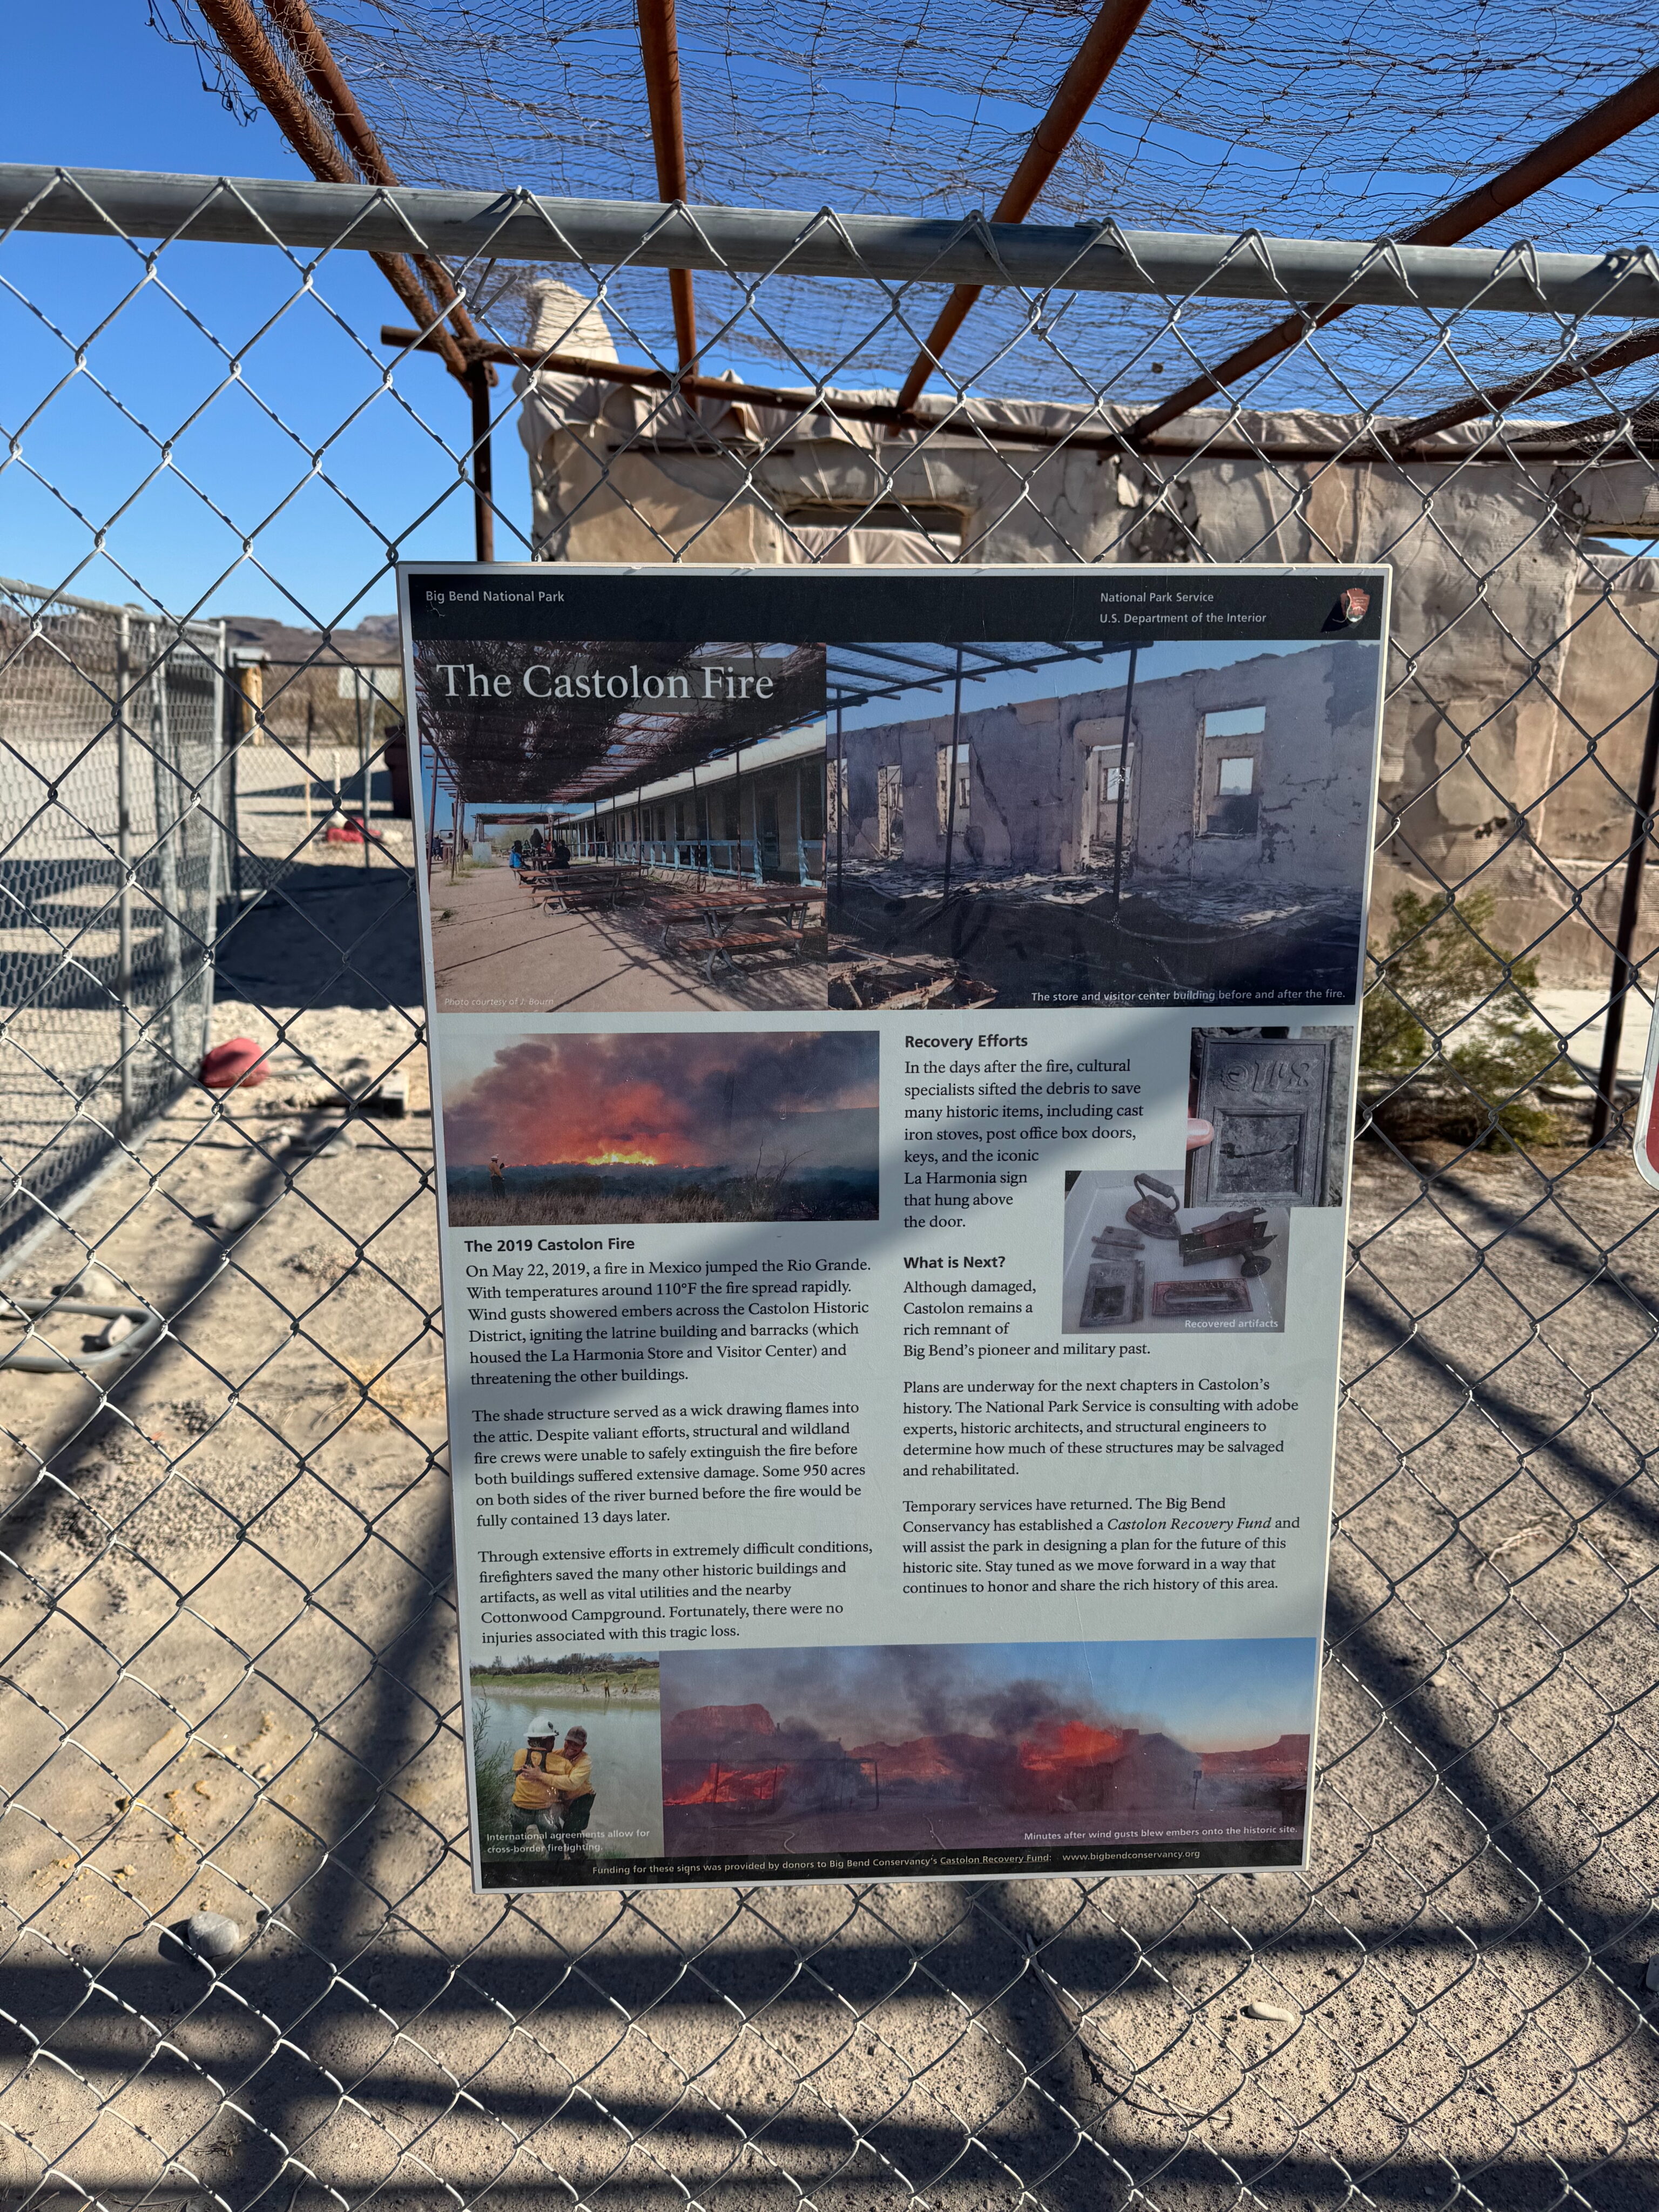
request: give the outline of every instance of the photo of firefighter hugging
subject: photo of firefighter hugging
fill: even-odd
[[[586,1729],[574,1725],[561,1740],[556,1731],[532,1733],[513,1756],[514,1786],[508,1817],[510,1828],[519,1850],[532,1848],[531,1836],[540,1833],[547,1856],[574,1857],[586,1854],[587,1828],[595,1799]]]

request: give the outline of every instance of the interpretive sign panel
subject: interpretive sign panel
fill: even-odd
[[[1386,629],[1387,572],[1330,568],[642,569],[411,564],[400,584],[418,791],[459,1594],[477,1882],[487,1888],[1292,1867],[1304,1863],[1333,1447],[1356,1035]]]

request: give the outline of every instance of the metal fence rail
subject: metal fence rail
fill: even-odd
[[[1608,1036],[1609,978],[1642,995],[1641,860],[1652,828],[1659,533],[1644,362],[1656,349],[1623,319],[1650,296],[1648,258],[1100,238],[263,183],[0,172],[0,296],[30,478],[79,569],[106,541],[54,429],[59,391],[88,382],[161,451],[187,417],[269,429],[276,461],[255,481],[252,429],[215,472],[210,455],[187,488],[244,548],[216,604],[274,575],[288,614],[315,609],[325,543],[312,510],[302,543],[283,518],[301,489],[361,531],[350,585],[313,622],[318,699],[349,655],[338,628],[387,599],[387,548],[456,554],[468,544],[482,438],[515,418],[529,453],[528,518],[498,441],[494,520],[506,550],[548,557],[799,561],[1393,561],[1397,580],[1314,1863],[1308,1875],[474,1899],[468,1889],[447,1540],[428,1105],[409,884],[416,857],[395,821],[368,845],[327,845],[313,786],[319,708],[284,651],[277,708],[240,744],[238,841],[269,890],[220,945],[215,1034],[252,1036],[270,1079],[226,1098],[174,1088],[199,1047],[215,871],[207,634],[145,619],[117,666],[106,618],[48,593],[23,595],[0,676],[11,883],[26,985],[0,1046],[38,1087],[5,1106],[8,1158],[113,1143],[116,1168],[13,1273],[9,1332],[92,1358],[82,1307],[125,1305],[163,1322],[139,1358],[0,1375],[0,2190],[7,2209],[554,2205],[598,2212],[1633,2212],[1659,2194],[1659,2097],[1646,1969],[1658,1946],[1652,1594],[1659,1238],[1623,1152],[1631,1045]],[[361,253],[415,246],[454,255],[487,349],[525,372],[462,404],[416,350],[390,356],[362,331]],[[892,395],[950,282],[1000,284],[1021,302],[1018,343],[951,359],[970,399],[947,428],[873,412]],[[1367,301],[1171,424],[1160,452],[1133,427],[1173,380],[1230,346],[1240,304]],[[696,263],[706,358],[743,370],[750,394],[680,385],[637,333],[641,289]],[[838,286],[845,354],[794,346],[790,288]],[[220,263],[173,238],[240,241],[261,316],[234,322],[213,291]],[[345,433],[384,423],[397,465],[366,524]],[[159,1070],[149,1130],[114,1139],[112,1070]],[[132,1044],[124,1057],[115,969],[122,884],[132,883]],[[164,288],[183,319],[124,356],[122,315]],[[192,1912],[236,1923],[217,1969],[176,1932]],[[128,750],[131,872],[120,866],[115,795],[120,730]],[[314,315],[330,348],[284,349],[285,319]],[[1090,320],[1085,282],[1127,284]]]

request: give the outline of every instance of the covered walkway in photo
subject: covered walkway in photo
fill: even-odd
[[[645,1012],[822,1008],[825,1002],[825,970],[821,959],[773,960],[705,977],[702,962],[684,951],[665,954],[656,950],[639,907],[570,912],[532,902],[509,867],[481,868],[451,883],[441,870],[431,882],[436,992],[439,1004],[457,1012]]]

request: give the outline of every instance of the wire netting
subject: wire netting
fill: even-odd
[[[1154,2],[1032,211],[1036,222],[1094,223],[1107,209],[1125,226],[1365,239],[1405,231],[1617,91],[1641,66],[1620,17],[1591,0],[1457,0],[1453,7],[1326,15],[1288,0],[1207,0],[1199,7]],[[1080,0],[1006,0],[943,18],[923,0],[831,11],[817,0],[757,13],[719,0],[678,7],[690,199],[722,204],[955,216],[994,207],[1096,11]],[[403,182],[496,189],[505,177],[539,192],[647,201],[659,195],[650,137],[641,127],[639,33],[634,5],[536,5],[502,16],[453,0],[348,0],[315,15]],[[900,317],[871,318],[858,287],[774,286],[778,332],[751,318],[740,335],[754,362],[806,361],[842,385],[899,382],[945,294],[915,287]],[[1470,234],[1480,243],[1572,239],[1586,248],[1621,246],[1649,228],[1655,126],[1650,124],[1529,198],[1523,215]],[[1066,303],[1067,353],[1095,358],[1121,347],[1115,397],[1151,405],[1192,366],[1154,307],[1085,297]],[[1064,372],[1050,349],[1021,345],[1021,306],[1007,294],[981,301],[982,327],[1000,342],[949,364],[952,376],[993,369],[987,388],[1048,397]],[[1328,342],[1376,393],[1414,361],[1388,317],[1360,315]],[[189,0],[167,0],[151,20],[196,49],[204,83],[246,113],[249,96]],[[1212,359],[1260,324],[1248,310],[1215,301],[1188,305],[1182,324]],[[665,288],[623,274],[618,281],[629,319],[659,349],[671,340]],[[1518,338],[1466,316],[1459,338],[1464,362],[1516,354]],[[1298,352],[1279,372],[1287,403],[1324,404],[1322,380]],[[523,290],[526,272],[502,267],[473,288],[486,296]],[[699,278],[719,325],[740,304],[730,286]],[[274,25],[270,42],[303,98],[308,89],[293,52]],[[1431,356],[1414,365],[1443,393],[1449,362]]]
[[[188,1084],[7,1280],[8,1341],[61,1347],[55,1374],[0,1367],[0,2176],[9,2207],[1384,2208],[1636,2212],[1659,2186],[1647,1977],[1655,1933],[1656,1213],[1627,1155],[1631,1048],[1601,1073],[1628,861],[1651,828],[1638,805],[1650,749],[1659,584],[1634,545],[1659,525],[1652,464],[1629,423],[1541,454],[1512,416],[1451,433],[1409,462],[1365,442],[1389,426],[1391,378],[1349,386],[1314,334],[1297,349],[1331,412],[1267,413],[1249,393],[1158,451],[1067,444],[1134,400],[1121,355],[1010,288],[1002,309],[1065,368],[1066,389],[1000,419],[1058,441],[1021,446],[987,422],[895,438],[838,421],[831,402],[765,412],[543,378],[493,406],[520,410],[535,507],[507,490],[497,440],[502,549],[578,558],[1394,562],[1397,580],[1313,1863],[1308,1874],[474,1897],[468,1885],[441,1368],[429,1104],[406,825],[372,752],[368,836],[329,842],[314,716],[278,713],[236,738],[237,837],[263,893],[218,932],[212,1030],[265,1052],[268,1079],[222,1097]],[[313,363],[267,313],[228,337],[198,250],[71,239],[8,245],[21,453],[68,549],[63,589],[85,565],[164,561],[145,538],[153,467],[167,498],[199,501],[212,574],[155,591],[184,611],[271,584],[321,672],[349,659],[359,610],[386,594],[386,549],[466,550],[471,430],[438,370],[355,340]],[[51,657],[93,702],[72,740],[6,724],[8,775],[30,793],[12,897],[28,988],[4,1047],[40,1093],[5,1109],[67,1141],[107,1091],[106,1047],[37,1042],[105,974],[117,887],[110,796],[118,718],[94,618],[25,594],[6,651],[26,686]],[[72,497],[53,396],[123,407],[151,446]],[[351,331],[336,257],[243,248],[266,298]],[[158,942],[201,946],[204,909],[155,849],[182,801],[133,832]],[[112,358],[98,393],[75,368],[86,319],[179,303],[178,340]],[[596,310],[611,337],[653,358],[614,271],[563,268],[575,297],[538,306],[543,343]],[[317,528],[283,538],[279,472],[334,505],[356,567],[321,614]],[[1455,384],[1462,312],[1391,311],[1389,343],[1429,388]],[[366,512],[340,434],[382,415],[405,443]],[[122,1363],[76,1308],[126,1304],[167,1333]],[[788,289],[732,280],[741,319],[795,349]],[[921,319],[902,286],[846,283],[866,333]],[[172,459],[178,422],[232,410],[234,451]],[[160,993],[133,1043],[189,1073]],[[181,1941],[190,1915],[236,1925],[217,1966]],[[182,793],[212,773],[134,724]],[[988,388],[1001,373],[997,329],[961,341]],[[1543,319],[1515,319],[1511,368]]]

